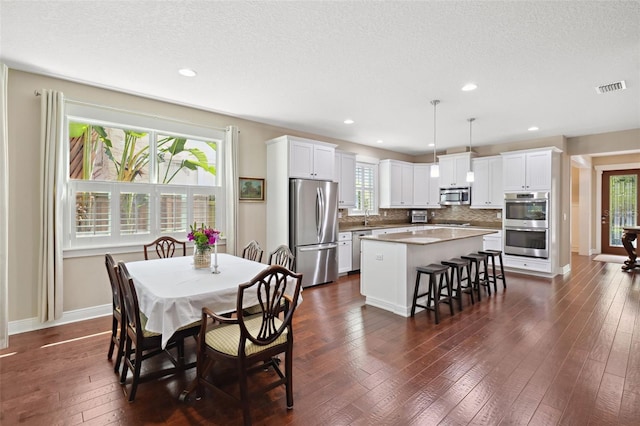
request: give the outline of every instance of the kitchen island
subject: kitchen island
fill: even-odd
[[[440,264],[441,261],[482,250],[483,246],[483,236],[497,232],[490,230],[451,228],[440,228],[427,230],[361,237],[362,250],[361,257],[361,293],[366,299],[365,303],[406,317],[410,315],[416,276],[416,267],[433,263]],[[424,285],[428,284],[424,279]]]

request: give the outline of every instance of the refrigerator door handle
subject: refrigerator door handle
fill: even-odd
[[[318,240],[319,242],[320,240],[320,236],[321,224],[323,223],[322,218],[322,193],[320,188],[318,186],[317,190],[316,199],[316,233]]]
[[[338,247],[338,243],[327,243],[329,244],[316,245],[318,246],[300,247],[299,250],[300,252],[315,251],[322,250],[326,250]]]

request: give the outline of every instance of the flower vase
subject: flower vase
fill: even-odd
[[[197,245],[194,249],[194,269],[210,268],[211,264],[211,247],[202,248],[198,248]]]

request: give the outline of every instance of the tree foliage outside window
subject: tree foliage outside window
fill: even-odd
[[[154,233],[182,235],[193,220],[215,226],[216,197],[212,188],[219,187],[217,172],[218,142],[168,134],[164,132],[100,125],[88,122],[70,121],[68,129],[69,141],[69,178],[75,198],[75,225],[72,231],[75,238],[92,237],[114,237],[118,239]]]

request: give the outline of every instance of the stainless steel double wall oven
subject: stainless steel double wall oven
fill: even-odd
[[[549,255],[549,192],[528,192],[524,193],[505,193],[504,224],[504,254],[548,259]]]

